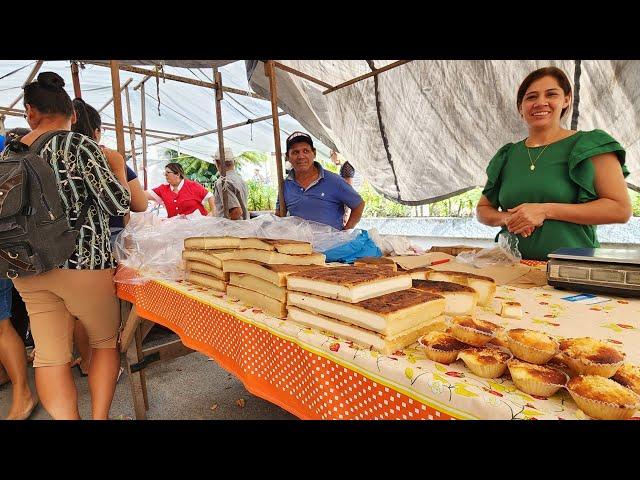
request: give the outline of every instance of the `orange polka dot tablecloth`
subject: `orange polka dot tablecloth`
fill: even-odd
[[[275,318],[213,290],[179,281],[154,280],[141,285],[118,284],[118,296],[135,304],[139,315],[176,331],[185,345],[212,357],[224,368],[238,377],[252,393],[276,404],[303,419],[578,419],[588,418],[577,407],[566,390],[562,389],[549,399],[529,395],[517,390],[507,375],[497,379],[484,379],[469,372],[461,361],[445,365],[430,361],[416,344],[390,355],[385,355],[313,329]],[[558,337],[589,336],[607,341],[626,352],[628,361],[637,364],[640,360],[640,300],[614,299],[598,305],[577,305],[561,299],[570,294],[547,287],[526,289],[498,286],[496,302],[505,300],[521,302],[524,312],[523,319],[506,319],[495,314],[496,306],[478,307],[477,317],[512,328],[528,328],[545,332]]]

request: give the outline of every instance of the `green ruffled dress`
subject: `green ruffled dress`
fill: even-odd
[[[592,131],[581,131],[549,145],[535,163],[535,170],[530,169],[531,163],[524,140],[514,144],[510,143],[502,147],[492,159],[486,170],[488,179],[483,192],[493,206],[499,207],[504,211],[524,203],[566,203],[571,204],[589,202],[598,198],[594,185],[595,170],[590,158],[597,155],[612,152],[616,154],[620,162],[624,177],[628,176],[629,172],[624,164],[626,152],[616,140],[604,131],[596,129]],[[599,247],[595,225],[583,225],[557,220],[545,220],[542,226],[535,229],[532,235],[526,238],[518,235],[518,247],[524,259],[547,260],[547,254],[561,247],[583,247],[592,248]],[[529,148],[533,161],[537,158],[544,147]],[[508,231],[504,226],[500,233]]]

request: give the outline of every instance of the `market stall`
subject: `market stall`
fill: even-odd
[[[310,419],[587,419],[564,388],[548,399],[533,396],[516,389],[508,378],[486,379],[472,374],[460,360],[447,366],[428,360],[418,343],[388,356],[292,322],[275,318],[219,292],[185,282],[157,279],[140,285],[119,284],[118,296],[135,305],[138,315],[173,330],[186,346],[209,356],[240,379],[249,391],[278,405],[301,418]],[[520,303],[524,311],[523,319],[509,319],[497,315],[494,305],[478,308],[477,317],[510,328],[528,328],[561,337],[592,337],[624,349],[626,361],[636,364],[640,361],[640,300],[615,298],[597,305],[582,305],[563,300],[569,293],[546,286],[528,289],[498,285],[496,300],[512,300]]]

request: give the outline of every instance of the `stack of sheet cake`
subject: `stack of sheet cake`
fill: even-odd
[[[279,318],[286,318],[286,274],[321,267],[326,263],[324,255],[313,252],[311,243],[292,240],[279,240],[259,238],[219,237],[199,237],[185,239],[185,248],[203,252],[225,252],[220,272],[225,276],[227,294]]]
[[[193,239],[185,239],[185,249],[183,250],[182,257],[185,263],[185,269],[187,273],[186,278],[189,282],[210,288],[218,291],[225,292],[227,283],[229,279],[229,274],[223,272],[223,262],[227,259],[232,258],[233,250],[227,249],[197,249],[189,246],[187,242]]]
[[[443,313],[445,306],[445,297],[411,288],[412,280],[410,275],[372,266],[354,266],[350,267],[330,267],[291,274],[287,277],[288,303],[288,319],[301,324],[317,328],[366,347],[372,347],[384,354],[390,354],[415,342],[419,337],[432,330],[445,328]]]

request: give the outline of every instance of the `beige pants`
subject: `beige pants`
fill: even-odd
[[[115,348],[120,324],[120,311],[113,281],[113,269],[99,270],[84,270],[56,269],[45,273],[24,278],[16,278],[13,283],[24,300],[30,318],[31,330],[35,346],[34,367],[63,365],[73,360],[73,331],[76,318],[82,323],[88,333],[91,348]]]

